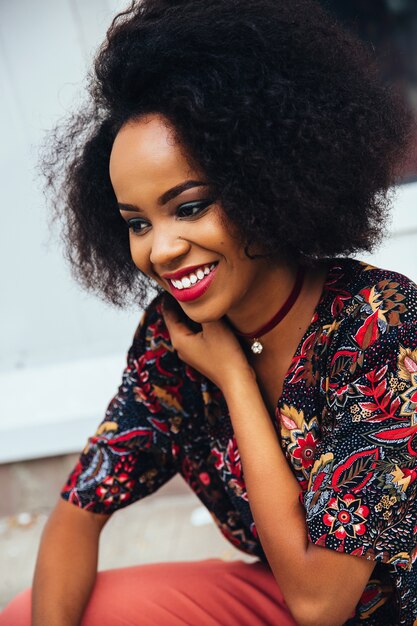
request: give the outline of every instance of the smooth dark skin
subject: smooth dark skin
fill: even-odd
[[[186,267],[218,261],[217,277],[206,293],[195,301],[181,303],[181,308],[190,319],[202,325],[202,331],[194,334],[174,311],[166,309],[164,315],[173,344],[182,359],[210,379],[222,390],[227,402],[242,462],[250,505],[261,541],[273,573],[299,626],[340,626],[350,617],[374,567],[373,562],[314,546],[307,539],[304,510],[299,502],[299,486],[284,457],[271,420],[282,389],[283,378],[298,344],[309,324],[323,288],[326,272],[320,267],[309,271],[299,298],[291,311],[275,329],[263,337],[264,352],[256,357],[242,347],[225,320],[225,315],[241,332],[250,332],[271,318],[291,291],[297,269],[264,259],[248,259],[232,229],[223,219],[221,207],[213,203],[201,210],[190,208],[190,204],[210,200],[210,189],[205,185],[193,186],[162,205],[158,200],[162,194],[188,180],[206,182],[203,174],[191,168],[180,146],[176,144],[164,119],[155,114],[124,125],[116,138],[110,159],[110,176],[125,221],[137,220],[130,232],[131,254],[136,265],[169,291],[169,282],[161,275]],[[95,581],[99,535],[108,517],[84,511],[61,500],[51,515],[43,535],[34,581],[33,626],[77,626]]]
[[[75,626],[80,624],[83,612],[87,603],[94,584],[97,569],[98,549],[100,533],[109,516],[90,513],[60,499],[50,516],[43,533],[35,571],[32,598],[32,626]]]

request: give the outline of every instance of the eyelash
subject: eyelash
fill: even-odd
[[[185,203],[179,206],[176,211],[176,215],[181,219],[192,219],[198,217],[206,208],[212,204],[213,200],[208,200],[206,201],[198,201],[193,202]],[[140,235],[147,230],[148,223],[144,219],[138,218],[134,218],[127,221],[128,226],[130,231],[131,231],[136,235]],[[196,212],[190,215],[181,217],[179,214],[183,208],[195,208],[198,210]],[[142,228],[143,224],[146,227]]]

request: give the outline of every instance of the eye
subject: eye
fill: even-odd
[[[139,218],[134,218],[127,221],[127,224],[129,228],[129,230],[135,234],[141,234],[146,231],[146,230],[150,225],[147,221]]]
[[[198,201],[190,202],[180,205],[177,210],[177,216],[181,218],[189,218],[196,217],[212,204],[213,200],[207,200],[205,201]]]

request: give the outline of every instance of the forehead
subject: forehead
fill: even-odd
[[[192,172],[183,149],[176,139],[173,129],[163,117],[158,115],[150,115],[136,120],[132,120],[126,123],[119,131],[114,141],[110,157],[110,177],[114,188],[124,191],[127,185],[130,189],[133,182],[139,185],[150,183],[169,185],[173,181],[181,180]]]

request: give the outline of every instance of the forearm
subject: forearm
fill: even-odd
[[[285,586],[292,587],[291,579],[299,582],[300,566],[305,565],[308,544],[304,514],[299,501],[300,488],[286,461],[278,441],[276,433],[257,386],[250,385],[242,381],[241,385],[237,384],[225,395],[238,446],[251,509],[260,538],[273,571],[275,560],[277,564],[277,579],[282,577],[283,591]]]
[[[97,570],[98,546],[100,531],[104,521],[95,519],[93,514],[77,510],[75,506],[60,501],[48,521],[43,534],[36,567],[33,586],[33,618],[32,626],[78,626],[94,585]]]
[[[331,610],[329,624],[342,624],[363,590],[360,579],[357,586],[343,583],[344,563],[340,566],[341,555],[313,545],[308,541],[304,508],[299,500],[300,487],[285,458],[256,381],[244,375],[224,392],[228,406],[240,454],[249,501],[259,537],[271,568],[287,602],[295,617],[311,612],[309,607],[314,607],[318,615],[326,614],[328,602],[334,604],[334,597],[338,598],[339,605]],[[299,617],[300,623],[314,623],[314,619],[305,621]],[[339,606],[342,619],[338,622]],[[356,558],[344,556],[348,560]]]

